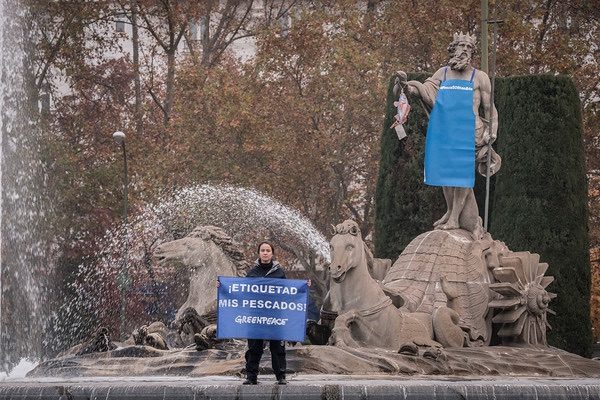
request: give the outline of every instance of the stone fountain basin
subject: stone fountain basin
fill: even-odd
[[[144,346],[128,346],[108,352],[79,356],[66,356],[41,363],[23,379],[0,381],[0,399],[195,399],[319,399],[513,399],[600,399],[600,361],[591,360],[554,348],[526,348],[504,347],[462,348],[446,350],[447,360],[438,361],[416,356],[408,356],[381,349],[355,349],[326,346],[303,346],[287,347],[288,386],[276,385],[270,366],[270,356],[268,350],[263,357],[258,386],[241,386],[244,363],[244,347],[239,345],[229,350],[207,350],[199,352],[192,348],[164,351]]]
[[[374,348],[345,348],[330,346],[287,346],[287,364],[288,374],[314,375],[315,374],[393,376],[445,375],[457,378],[466,377],[527,377],[600,378],[600,361],[587,359],[556,348],[508,347],[503,346],[445,349],[447,360],[434,360],[422,357],[422,352],[417,356],[402,355],[392,351]],[[67,356],[42,362],[33,370],[27,374],[27,378],[48,377],[112,377],[171,376],[200,377],[220,375],[231,376],[242,376],[245,363],[243,344],[230,349],[197,351],[193,348],[164,351],[145,346],[128,346],[107,352],[76,356]],[[261,374],[270,374],[270,351],[266,350],[261,363]]]

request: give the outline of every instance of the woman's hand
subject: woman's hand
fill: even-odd
[[[217,288],[220,288],[221,284],[219,280],[217,278],[217,286],[216,284]]]

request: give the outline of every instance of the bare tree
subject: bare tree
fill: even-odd
[[[29,0],[26,4],[29,15],[24,21],[28,24],[26,38],[28,48],[32,49],[32,69],[26,71],[30,74],[27,78],[30,89],[37,94],[31,98],[36,104],[37,109],[37,100],[42,92],[51,92],[53,83],[53,73],[57,71],[65,77],[76,79],[85,67],[87,61],[98,49],[112,47],[115,43],[114,38],[101,35],[86,35],[86,31],[92,27],[101,29],[103,24],[107,24],[112,17],[108,6],[100,2],[38,1]]]
[[[194,15],[196,10],[199,6],[196,2],[183,2],[171,0],[132,0],[131,4],[135,6],[142,22],[140,28],[146,30],[164,52],[166,56],[166,62],[167,72],[165,82],[166,89],[162,101],[152,86],[148,90],[150,95],[163,114],[163,121],[166,126],[170,120],[175,93],[176,54],[181,41],[188,26],[190,15]]]

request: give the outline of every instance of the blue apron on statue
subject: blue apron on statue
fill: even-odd
[[[447,66],[444,75],[444,79],[441,83],[434,106],[431,113],[426,139],[424,182],[428,185],[473,188],[475,179],[475,115],[473,109],[473,80],[476,70],[473,70],[470,80],[446,80]]]

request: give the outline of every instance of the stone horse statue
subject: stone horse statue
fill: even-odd
[[[370,276],[368,269],[367,250],[357,223],[351,220],[347,220],[335,227],[335,234],[331,240],[330,289],[324,301],[323,310],[338,313],[333,328],[330,343],[338,346],[361,347],[376,347],[397,350],[407,344],[432,347],[462,347],[464,342],[464,333],[458,325],[458,314],[448,307],[439,307],[432,314],[424,313],[412,313],[398,308],[384,291],[381,285]]]
[[[179,335],[185,345],[193,343],[195,334],[216,321],[216,291],[215,286],[218,276],[245,276],[248,266],[243,253],[223,229],[215,226],[198,226],[190,233],[186,237],[161,244],[154,250],[154,256],[160,265],[181,268],[190,275],[187,298],[176,314],[175,324],[178,328]]]

